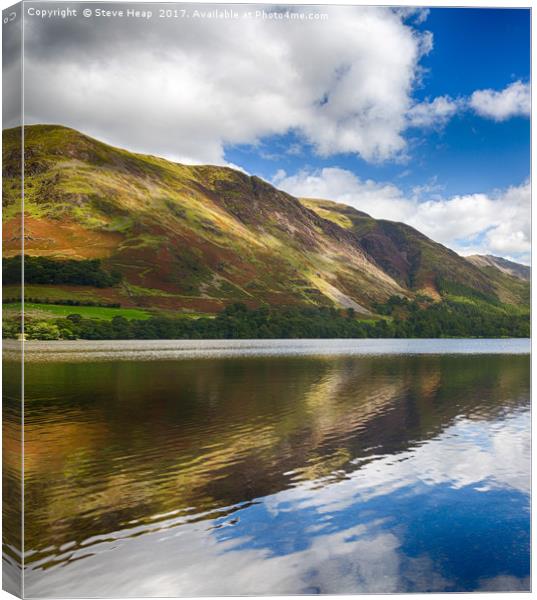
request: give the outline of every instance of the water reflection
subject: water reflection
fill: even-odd
[[[11,341],[11,355],[8,372],[4,371],[2,381],[2,406],[3,410],[2,427],[2,568],[2,588],[15,596],[20,596],[22,592],[22,484],[21,480],[22,460],[22,355],[21,342]],[[3,348],[3,359],[5,359],[5,348]]]
[[[424,591],[494,589],[529,589],[529,359],[526,355],[422,356],[239,358],[150,362],[52,363],[27,365],[25,426],[27,593],[32,596],[189,595]]]

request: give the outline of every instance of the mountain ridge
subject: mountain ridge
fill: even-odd
[[[119,271],[124,279],[119,286],[98,291],[99,297],[126,305],[188,312],[213,313],[236,301],[251,306],[333,306],[369,316],[375,313],[375,306],[396,295],[413,299],[425,295],[437,301],[455,294],[525,307],[527,291],[519,278],[503,271],[492,280],[485,266],[473,263],[403,223],[374,219],[365,213],[332,201],[295,198],[261,179],[227,167],[205,165],[189,166],[113,147],[64,126],[34,125],[25,127],[25,252],[31,256],[46,256],[57,260],[99,258],[106,269]],[[9,257],[20,253],[20,222],[17,199],[17,140],[21,129],[4,130],[4,256]],[[57,286],[53,291],[69,297],[83,292],[70,286]],[[36,292],[47,293],[43,287]]]
[[[481,267],[492,267],[497,269],[502,272],[525,281],[529,281],[531,276],[531,267],[500,257],[493,255],[477,255],[477,254],[464,257],[469,261],[474,264]]]

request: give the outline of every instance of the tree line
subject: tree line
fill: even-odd
[[[100,288],[111,287],[121,282],[122,278],[121,274],[115,270],[109,271],[104,270],[100,259],[75,260],[71,259],[55,259],[39,256],[24,256],[24,284],[66,284],[92,286]],[[22,278],[22,256],[18,256],[3,259],[2,264],[3,284],[21,284]]]
[[[145,320],[130,320],[119,315],[109,321],[85,318],[77,314],[48,321],[25,322],[26,339],[236,339],[357,338],[411,338],[474,337],[496,338],[501,337],[529,337],[530,331],[529,314],[510,312],[499,307],[478,306],[474,304],[449,301],[421,304],[417,301],[390,299],[385,305],[377,305],[380,314],[385,314],[386,318],[360,320],[351,308],[344,311],[333,308],[303,308],[299,307],[273,308],[266,306],[252,310],[239,302],[229,306],[213,318],[169,318],[158,316]],[[20,322],[4,322],[4,337],[17,337],[20,333]]]

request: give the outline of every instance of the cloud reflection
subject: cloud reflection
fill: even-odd
[[[148,596],[379,592],[528,589],[528,508],[530,443],[529,411],[520,409],[505,417],[491,421],[459,419],[441,434],[407,451],[379,457],[360,465],[343,480],[321,486],[319,481],[300,482],[293,488],[273,494],[228,516],[163,530],[140,537],[103,542],[91,548],[92,556],[65,565],[63,569],[29,573],[26,589],[30,595],[108,596],[125,595]],[[478,562],[481,578],[468,573],[467,564]],[[76,559],[81,551],[75,551],[71,559]]]

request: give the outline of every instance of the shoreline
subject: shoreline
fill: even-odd
[[[24,362],[145,361],[199,359],[281,357],[311,357],[415,355],[531,354],[531,338],[501,338],[495,339],[475,338],[401,339],[378,338],[374,339],[346,339],[320,339],[184,340],[86,340],[24,341]],[[21,341],[3,340],[3,359],[9,361],[21,361]]]

